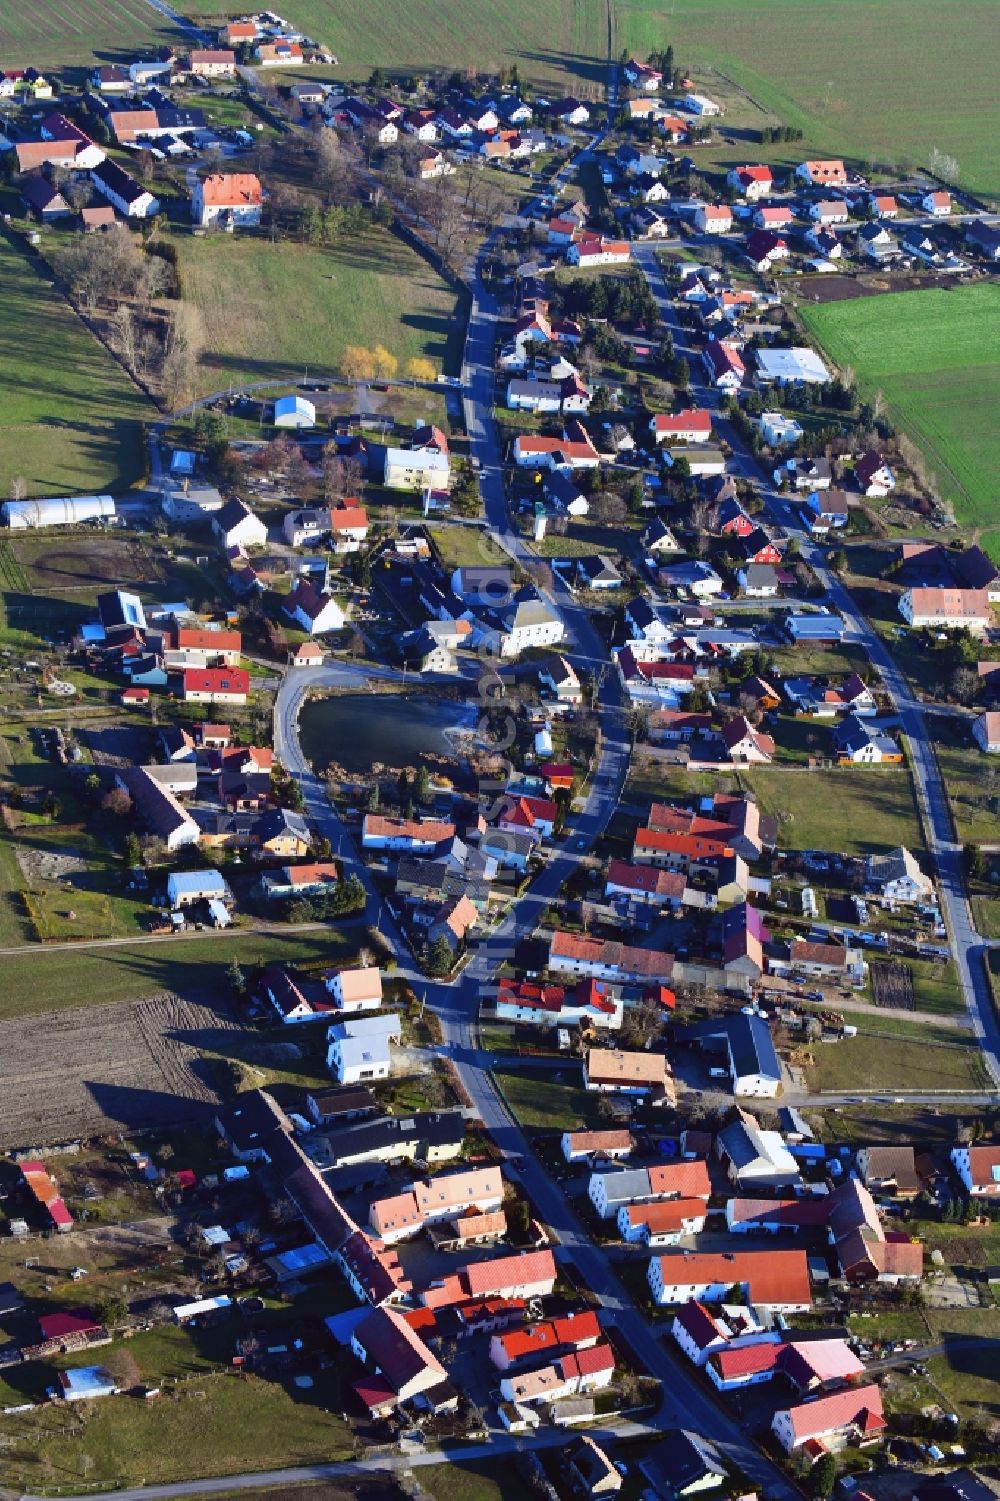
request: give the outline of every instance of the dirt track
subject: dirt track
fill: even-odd
[[[200,1004],[166,993],[145,1000],[0,1022],[0,1048],[4,1085],[0,1095],[0,1148],[20,1147],[198,1118],[218,1101],[208,1066],[198,1056],[203,1047],[220,1045],[221,1035],[237,1025],[226,1007]]]

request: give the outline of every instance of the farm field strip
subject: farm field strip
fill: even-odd
[[[960,288],[900,293],[800,308],[806,326],[838,365],[852,367],[866,396],[882,391],[893,418],[925,452],[929,468],[945,496],[953,503],[960,524],[990,528],[997,524],[994,496],[996,466],[1000,453],[995,417],[1000,400],[1000,288],[991,282]]]
[[[0,418],[0,493],[7,495],[14,476],[24,476],[29,496],[93,493],[134,483],[144,472],[140,425],[153,417],[154,409],[49,283],[42,268],[0,235],[0,290],[5,314],[0,328],[0,388],[5,393]]]
[[[804,6],[800,0],[721,0],[710,6],[702,0],[673,0],[668,10],[659,0],[615,0],[616,48],[643,54],[671,43],[679,66],[696,72],[698,83],[712,93],[712,72],[732,78],[749,93],[759,109],[748,103],[739,123],[752,123],[762,110],[805,132],[803,155],[842,155],[897,164],[927,163],[935,147],[957,159],[961,183],[996,200],[1000,193],[994,156],[1000,105],[989,68],[982,63],[994,51],[996,12],[991,0],[947,0],[941,5],[928,0],[836,0],[833,4]],[[927,92],[926,58],[940,59],[932,95]]]
[[[0,49],[8,66],[34,65],[41,68],[86,64],[155,48],[171,42],[178,46],[183,41],[176,28],[142,0],[45,0],[44,5],[29,5],[20,0],[0,0]]]
[[[365,80],[376,66],[393,71],[474,70],[497,73],[501,67],[516,64],[522,77],[578,95],[585,86],[602,92],[607,68],[607,13],[604,0],[552,0],[548,6],[535,5],[532,0],[510,0],[500,8],[468,3],[464,0],[380,0],[376,25],[365,7],[325,0],[287,0],[281,13],[315,40],[328,46],[338,58],[337,79]],[[194,17],[218,17],[220,10],[202,0],[180,0],[179,10]]]

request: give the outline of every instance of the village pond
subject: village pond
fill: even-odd
[[[396,769],[459,760],[471,746],[479,712],[474,704],[428,694],[384,694],[350,693],[309,700],[303,707],[299,721],[300,740],[304,754],[319,772],[334,764],[349,774],[363,774],[377,764]]]

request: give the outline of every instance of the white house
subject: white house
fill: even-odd
[[[803,437],[803,429],[796,420],[780,412],[763,412],[757,421],[763,441],[772,447],[791,446],[798,442]]]
[[[975,1197],[1000,1198],[1000,1147],[985,1145],[963,1145],[953,1148],[950,1155],[955,1170],[969,1194]]]
[[[234,497],[225,503],[221,510],[212,517],[212,529],[225,548],[239,547],[244,549],[267,544],[267,528],[241,499]]]
[[[403,490],[448,490],[450,483],[450,468],[448,454],[436,448],[412,449],[390,448],[385,451],[383,482],[387,488]]]
[[[195,182],[192,194],[192,219],[203,227],[218,225],[226,228],[260,225],[263,199],[262,185],[254,173],[233,174],[212,174]]]
[[[708,234],[715,234],[726,233],[731,230],[733,223],[733,212],[727,204],[700,205],[695,214],[695,224],[699,231]]]
[[[895,486],[896,482],[893,472],[880,453],[870,449],[854,462],[855,477],[863,494],[870,497],[885,498]]]
[[[933,191],[925,194],[921,201],[921,207],[924,212],[934,217],[948,217],[952,210],[952,199],[950,193],[943,191]]]
[[[631,260],[631,244],[627,241],[614,241],[597,238],[589,238],[576,241],[568,246],[566,253],[566,261],[572,265],[578,265],[583,268],[600,265],[623,264]]]
[[[304,576],[300,576],[291,592],[286,597],[282,606],[283,612],[298,623],[300,627],[311,635],[319,635],[334,632],[343,628],[347,617],[335,596],[328,591],[318,589],[313,582]]]
[[[832,1453],[849,1445],[859,1446],[878,1438],[886,1427],[881,1391],[876,1382],[862,1387],[856,1386],[788,1408],[780,1408],[773,1416],[771,1429],[780,1446],[790,1455],[807,1443]]]
[[[844,224],[849,222],[850,214],[845,201],[839,200],[822,200],[812,204],[809,209],[809,217],[819,225]]]
[[[617,1226],[623,1241],[629,1244],[643,1243],[651,1247],[675,1245],[684,1237],[701,1233],[705,1227],[708,1206],[702,1199],[673,1199],[655,1203],[621,1205],[617,1215]]]
[[[148,218],[158,214],[161,202],[117,163],[110,159],[106,159],[91,170],[91,179],[96,190],[127,218]]]
[[[562,391],[559,383],[528,379],[513,379],[509,380],[506,397],[507,407],[514,410],[524,410],[540,413],[555,413],[560,411],[562,403]]]
[[[348,1014],[380,1009],[383,999],[381,970],[374,966],[362,966],[329,972],[324,978],[324,982],[338,1010]]]
[[[904,847],[900,847],[884,855],[873,855],[868,857],[865,869],[866,885],[876,889],[882,902],[888,906],[926,902],[934,896],[934,882],[922,872],[917,861],[910,851]]]
[[[359,1016],[352,1020],[334,1024],[328,1031],[327,1067],[339,1084],[354,1084],[388,1077],[391,1069],[391,1043],[400,1043],[401,1027],[398,1015]]]
[[[725,1252],[676,1252],[654,1257],[649,1262],[647,1278],[655,1302],[659,1305],[685,1304],[695,1299],[701,1302],[716,1303],[723,1301],[734,1285],[742,1288],[749,1303],[757,1312],[807,1312],[812,1304],[807,1258],[804,1250],[738,1251]]]

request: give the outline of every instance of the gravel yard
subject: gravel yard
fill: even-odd
[[[137,1001],[77,1009],[0,1022],[0,1055],[4,1060],[4,1088],[0,1095],[0,1148],[40,1145],[81,1136],[182,1122],[206,1116],[218,1099],[208,1064],[198,1056],[203,1047],[219,1047],[224,1033],[238,1028],[227,1008],[190,1001],[168,992]]]

